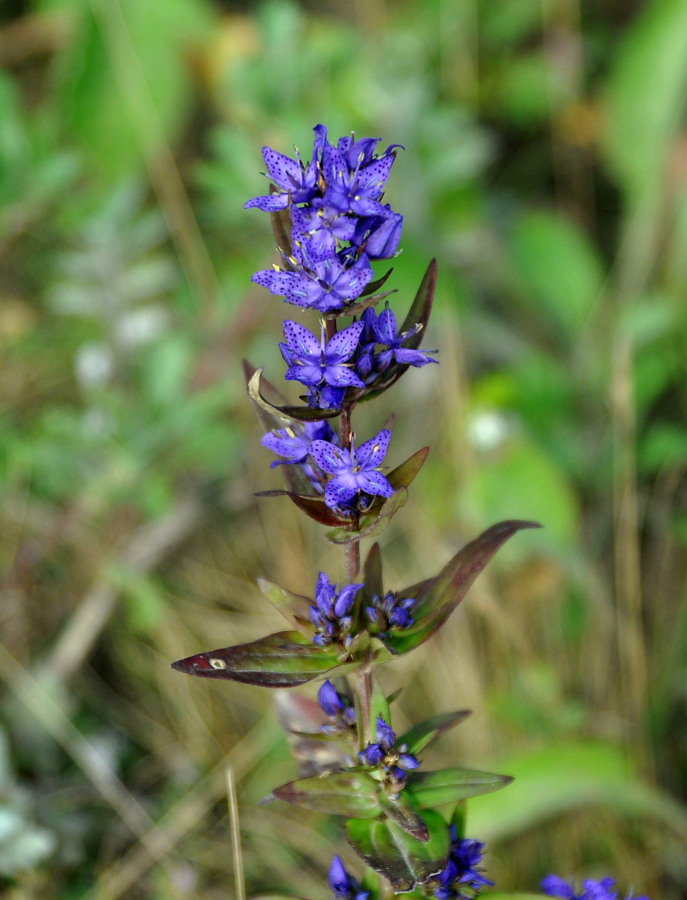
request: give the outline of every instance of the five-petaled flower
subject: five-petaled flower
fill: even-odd
[[[331,477],[326,484],[324,497],[326,505],[332,508],[349,506],[351,500],[358,494],[389,497],[395,490],[379,469],[387,450],[391,433],[388,429],[381,429],[376,436],[356,448],[353,443],[350,450],[342,448],[323,440],[314,440],[310,446],[310,454],[317,466]]]
[[[333,388],[364,387],[364,383],[347,364],[356,351],[361,333],[364,327],[363,322],[356,322],[335,334],[329,341],[325,341],[324,322],[321,327],[321,336],[319,341],[306,328],[291,320],[285,320],[283,325],[286,342],[280,344],[281,353],[287,365],[286,380],[295,380],[309,387],[317,387],[325,384]]]

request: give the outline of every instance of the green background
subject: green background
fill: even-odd
[[[331,853],[340,852],[358,877],[363,868],[344,844],[340,821],[257,800],[297,771],[273,714],[273,692],[182,677],[168,663],[197,651],[249,640],[283,627],[255,584],[259,576],[309,594],[320,569],[341,578],[341,553],[283,500],[255,500],[253,491],[279,486],[240,379],[243,356],[280,382],[280,320],[294,311],[250,283],[250,274],[275,260],[267,217],[241,207],[266,187],[259,147],[309,152],[313,125],[402,144],[385,197],[404,217],[403,253],[394,262],[392,305],[403,316],[431,256],[439,260],[436,306],[423,346],[440,350],[441,365],[411,372],[378,402],[355,413],[360,435],[371,435],[396,412],[389,462],[395,465],[426,443],[433,449],[405,508],[381,539],[389,588],[426,578],[480,530],[502,518],[537,519],[545,528],[516,536],[481,577],[459,611],[429,644],[379,673],[386,691],[405,687],[393,710],[399,732],[431,711],[471,708],[474,714],[425,757],[426,767],[472,765],[518,776],[509,789],[468,803],[468,836],[488,841],[487,871],[499,890],[535,891],[543,875],[616,876],[621,892],[671,900],[687,896],[687,677],[685,585],[687,562],[687,304],[687,0],[439,0],[222,4],[201,0],[6,0],[0,11],[0,566],[3,574],[0,614],[0,884],[10,898],[223,898],[232,896],[240,858],[249,896],[275,891],[324,900]],[[227,805],[228,766],[239,798],[241,852],[233,852]]]

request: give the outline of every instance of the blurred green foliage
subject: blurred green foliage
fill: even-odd
[[[428,442],[433,450],[407,506],[384,537],[385,570],[393,585],[424,577],[478,531],[501,517],[535,518],[546,527],[509,545],[444,634],[395,668],[388,691],[407,684],[394,715],[411,723],[421,710],[472,706],[476,714],[436,751],[444,765],[499,763],[518,778],[511,789],[469,804],[468,825],[491,840],[490,872],[499,889],[533,890],[547,871],[605,874],[658,900],[685,896],[686,709],[687,423],[687,142],[685,128],[687,0],[584,4],[576,0],[412,0],[358,4],[184,0],[23,0],[0,9],[0,493],[0,560],[5,574],[0,619],[3,740],[0,750],[0,881],[11,898],[220,898],[234,891],[224,768],[231,763],[241,800],[260,798],[295,772],[266,698],[249,688],[185,683],[167,664],[197,649],[257,638],[271,616],[254,583],[258,574],[307,593],[319,568],[338,571],[338,552],[276,500],[254,503],[253,490],[275,486],[242,385],[239,361],[245,355],[277,382],[283,373],[276,349],[283,308],[250,284],[250,273],[268,264],[273,241],[263,220],[241,206],[261,190],[259,147],[307,146],[318,121],[335,137],[350,130],[402,144],[387,198],[405,216],[403,250],[391,278],[407,307],[431,255],[440,261],[437,306],[425,345],[439,348],[442,365],[402,379],[383,409],[360,409],[361,431],[395,410],[393,462]],[[325,898],[325,869],[342,839],[334,822],[246,804],[241,806],[243,859],[250,894],[274,890]]]

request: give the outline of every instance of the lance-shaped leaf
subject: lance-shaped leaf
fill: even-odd
[[[436,715],[415,726],[407,732],[398,738],[398,743],[406,745],[411,754],[416,755],[433,742],[442,732],[447,731],[456,726],[471,714],[471,710],[460,710]]]
[[[375,820],[350,820],[345,825],[346,837],[353,848],[369,866],[389,880],[395,892],[411,891],[415,884],[423,882],[442,871],[446,864],[450,847],[449,829],[442,817],[434,811],[429,810],[422,816],[428,832],[428,841],[418,841],[389,819]]]
[[[301,406],[287,405],[276,406],[266,398],[261,390],[262,368],[255,370],[248,383],[248,392],[251,399],[261,408],[281,423],[280,427],[290,424],[294,421],[303,421],[310,422],[337,417],[340,413],[341,409],[319,409],[310,407],[306,405]]]
[[[314,600],[302,595],[291,592],[263,578],[258,578],[258,584],[261,590],[277,609],[286,619],[289,623],[308,637],[312,638],[313,628],[309,618],[309,610]]]
[[[413,838],[425,843],[429,838],[429,832],[425,823],[418,813],[412,806],[402,791],[395,800],[389,799],[382,791],[379,798],[380,806],[387,817]]]
[[[266,498],[282,496],[286,496],[302,511],[311,518],[319,523],[329,527],[334,526],[342,526],[342,523],[349,523],[353,521],[337,514],[325,504],[323,497],[315,494],[306,495],[280,489],[269,490],[256,492],[254,496]]]
[[[458,552],[436,576],[398,591],[398,599],[414,597],[416,601],[413,608],[414,625],[401,632],[390,631],[386,641],[388,647],[395,654],[405,653],[421,644],[434,634],[446,621],[459,604],[478,575],[503,543],[519,530],[540,527],[538,523],[519,520],[507,520],[492,526]]]
[[[281,415],[272,414],[271,407],[277,408],[287,405],[287,401],[273,385],[262,375],[259,382],[260,393],[268,403],[264,404],[253,404],[257,417],[264,432],[286,428],[288,431],[292,426],[285,423]],[[279,466],[286,481],[289,490],[298,495],[308,495],[314,493],[311,485],[301,466],[296,464],[283,463]],[[242,367],[247,386],[258,371],[247,360],[243,360]],[[294,430],[303,426],[293,425]]]
[[[367,819],[379,816],[380,812],[378,783],[364,772],[351,771],[320,775],[291,782],[274,789],[272,796],[289,804],[302,806],[322,813]]]
[[[365,559],[363,566],[363,577],[362,606],[372,606],[374,596],[380,599],[383,595],[383,577],[381,551],[378,543],[375,542],[371,547]]]
[[[256,685],[275,688],[296,686],[317,678],[340,664],[336,647],[323,648],[316,646],[302,634],[292,631],[273,634],[249,643],[201,653],[172,663],[172,668],[185,673],[202,677],[236,681]]]
[[[409,774],[405,789],[415,806],[420,809],[434,807],[494,791],[504,787],[512,781],[512,777],[463,768],[451,768],[428,772],[414,772]]]
[[[436,259],[432,259],[429,264],[412,304],[401,328],[401,332],[406,332],[417,326],[417,330],[403,344],[404,348],[417,349],[421,344],[430,316],[436,283],[437,273]],[[355,389],[351,390],[347,398],[351,402],[365,401],[377,396],[385,391],[395,383],[409,368],[409,364],[403,364],[392,361],[378,381],[364,388]]]
[[[331,542],[337,544],[349,544],[360,540],[364,537],[370,538],[376,537],[384,531],[393,516],[407,501],[407,489],[417,475],[425,461],[430,449],[426,447],[419,450],[386,476],[395,491],[389,498],[378,498],[374,500],[369,509],[360,519],[356,529],[337,528],[327,533],[325,537]]]
[[[288,209],[271,211],[270,218],[273,235],[276,243],[277,248],[282,256],[282,265],[289,270],[293,268],[288,262],[288,258],[292,253],[291,231],[292,225],[290,215]],[[270,189],[270,193],[277,192],[271,184]]]

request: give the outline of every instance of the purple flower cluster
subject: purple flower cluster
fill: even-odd
[[[415,602],[415,598],[409,597],[399,599],[394,592],[390,591],[381,599],[375,594],[372,599],[372,605],[365,608],[366,614],[380,638],[384,639],[388,628],[407,629],[415,623],[410,613]]]
[[[326,646],[334,643],[338,643],[346,647],[350,644],[350,632],[352,625],[351,612],[355,596],[362,584],[353,584],[345,586],[337,593],[336,586],[330,582],[326,574],[320,571],[315,590],[315,604],[311,606],[309,612],[311,621],[316,630],[312,642],[319,646]]]
[[[614,888],[614,880],[609,877],[604,878],[599,881],[595,880],[585,880],[582,884],[582,893],[576,893],[572,881],[569,882],[555,875],[549,875],[542,880],[541,887],[546,895],[564,900],[618,900],[618,893]],[[632,900],[649,900],[644,896],[638,896]],[[625,900],[631,900],[630,894]]]
[[[307,167],[302,163],[297,150],[295,161],[265,146],[262,151],[268,175],[276,189],[274,193],[249,200],[244,206],[270,212],[289,209],[292,228],[292,246],[283,266],[257,272],[251,279],[294,305],[325,313],[339,311],[360,297],[373,276],[370,259],[392,258],[398,248],[403,218],[381,202],[385,184],[395,157],[395,145],[389,146],[381,157],[374,155],[379,139],[365,138],[355,141],[352,136],[340,138],[335,148],[328,142],[326,128],[320,124],[314,128],[315,137],[312,155]]]
[[[338,856],[334,856],[328,875],[328,884],[333,893],[334,900],[368,900],[369,895],[369,891],[362,890],[358,882],[351,876],[346,871],[341,860]]]
[[[404,785],[407,771],[417,768],[419,763],[416,757],[407,751],[405,744],[395,748],[396,734],[380,715],[376,721],[376,742],[368,744],[366,748],[358,754],[360,763],[383,770],[385,788],[392,797],[397,795]]]
[[[374,154],[379,139],[342,137],[334,148],[328,141],[325,127],[317,125],[311,160],[304,166],[297,151],[293,160],[265,146],[262,153],[275,193],[251,199],[244,206],[271,212],[288,211],[291,222],[291,248],[282,265],[255,273],[251,280],[295,305],[325,314],[341,312],[374,289],[370,260],[390,258],[397,252],[403,218],[380,201],[398,145],[389,146],[381,157]],[[286,343],[280,346],[287,365],[286,379],[299,381],[307,387],[306,401],[313,409],[340,409],[347,391],[373,386],[391,362],[419,367],[434,361],[429,353],[402,346],[419,330],[417,325],[398,335],[395,318],[388,305],[379,316],[369,307],[356,322],[325,340],[324,326],[319,340],[302,326],[288,319],[284,324]]]
[[[483,886],[493,886],[493,882],[486,879],[481,873],[482,869],[480,865],[482,859],[484,843],[475,840],[457,838],[455,826],[450,825],[451,845],[448,862],[445,868],[436,878],[438,883],[433,891],[433,895],[436,900],[471,900]]]

